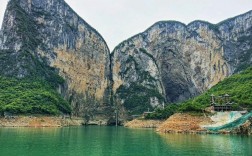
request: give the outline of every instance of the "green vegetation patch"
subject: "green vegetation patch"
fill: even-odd
[[[156,119],[160,120],[162,119],[166,119],[168,118],[175,113],[176,113],[179,107],[177,104],[169,104],[169,105],[164,108],[166,109],[162,109],[160,108],[156,109],[154,113],[150,114],[147,114],[145,117],[145,119]]]
[[[56,115],[61,113],[70,113],[71,111],[70,105],[57,93],[55,89],[46,82],[42,80],[21,79],[8,78],[4,77],[0,77],[0,111],[2,115],[4,111],[16,114],[41,114]]]
[[[127,79],[127,76],[131,70],[135,71],[137,76],[137,80],[136,82],[132,82],[131,81],[130,86],[126,86],[122,85],[117,89],[116,93],[119,97],[121,99],[125,100],[124,102],[124,106],[128,111],[129,109],[129,114],[140,114],[149,109],[151,110],[153,109],[151,105],[149,104],[151,103],[150,99],[151,97],[155,98],[154,97],[158,98],[159,102],[161,102],[165,100],[163,96],[159,92],[157,89],[157,86],[155,86],[157,80],[152,76],[151,76],[149,72],[142,69],[137,61],[134,57],[130,55],[127,59],[126,62],[128,66],[124,71],[120,72],[121,77]],[[148,54],[145,50],[141,48],[141,50],[144,54],[146,52]],[[149,57],[152,55],[148,55]]]
[[[11,0],[8,4],[8,9],[13,15],[15,23],[10,29],[9,32],[2,32],[7,34],[7,40],[5,46],[10,47],[8,50],[0,50],[0,113],[8,112],[16,114],[45,114],[56,115],[61,113],[70,113],[71,111],[70,105],[57,93],[56,88],[64,83],[64,79],[58,75],[58,71],[47,64],[47,60],[36,53],[37,47],[45,48],[44,47],[41,36],[38,30],[38,25],[31,15],[26,12],[20,5],[20,0]],[[21,43],[20,51],[16,51],[12,48],[14,43]],[[7,33],[12,33],[17,35],[10,35]],[[14,78],[16,77],[21,79]]]
[[[124,103],[124,107],[128,110],[130,110],[130,114],[140,114],[149,109],[152,109],[152,107],[150,104],[150,97],[157,97],[160,101],[164,101],[164,99],[163,97],[157,90],[148,88],[136,83],[132,83],[129,87],[123,86],[123,85],[118,88],[116,92],[119,96],[120,98],[125,100]]]
[[[231,96],[230,99],[231,102],[234,102],[233,107],[234,110],[240,110],[241,108],[245,108],[249,111],[251,111],[252,109],[252,67],[251,67],[246,70],[240,73],[241,74],[236,74],[230,77],[223,80],[206,92],[194,98],[181,103],[174,106],[169,105],[163,110],[157,110],[152,114],[146,117],[146,118],[151,119],[164,119],[177,112],[188,112],[199,113],[207,107],[210,106],[210,97],[213,93],[216,96],[225,95],[223,94],[228,94]],[[216,101],[220,104],[222,104],[225,102],[223,101]]]
[[[33,16],[29,15],[20,5],[20,0],[11,0],[8,4],[8,8],[10,12],[13,12],[14,16],[15,25],[11,28],[10,33],[17,33],[14,36],[10,35],[7,38],[6,46],[10,46],[10,47],[14,46],[14,43],[18,42],[22,43],[19,51],[17,52],[11,48],[7,50],[0,50],[0,73],[2,76],[13,77],[25,77],[31,79],[43,79],[55,87],[59,85],[64,83],[64,80],[58,75],[58,71],[56,69],[49,66],[46,59],[37,54],[36,50],[39,46],[43,49],[45,46],[42,41],[41,36],[38,31],[38,24],[34,21]]]
[[[248,108],[250,111],[252,108],[252,69],[251,67],[246,70],[240,73],[241,74],[236,74],[228,78],[227,78],[220,82],[205,93],[193,99],[187,101],[183,103],[182,104],[180,108],[181,111],[199,111],[210,105],[210,97],[212,93],[216,96],[224,95],[225,94],[229,94],[231,97],[231,102],[235,103],[234,107],[237,109],[240,107]]]

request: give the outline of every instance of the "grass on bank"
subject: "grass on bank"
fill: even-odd
[[[223,94],[228,94],[232,97],[230,97],[231,102],[234,102],[233,107],[234,110],[240,110],[245,107],[248,111],[252,111],[252,66],[244,71],[238,74],[236,74],[223,80],[206,92],[192,99],[186,101],[179,104],[169,104],[164,110],[160,109],[158,109],[152,114],[147,115],[145,119],[165,119],[177,112],[188,112],[201,113],[204,109],[210,105],[210,97],[212,93],[216,96],[225,95]],[[218,101],[219,103],[223,103],[223,101]]]

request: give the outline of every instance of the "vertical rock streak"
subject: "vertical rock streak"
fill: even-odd
[[[10,52],[4,56],[10,60],[13,60],[20,55],[28,51],[31,57],[40,63],[53,69],[53,73],[59,74],[66,82],[58,88],[59,92],[70,102],[73,109],[72,115],[86,118],[92,120],[101,118],[105,119],[110,117],[110,82],[109,78],[110,72],[110,55],[108,47],[100,34],[82,19],[62,0],[11,0],[8,5],[2,27],[2,35],[0,43],[0,49]],[[36,64],[24,55],[11,63],[9,62],[10,72],[2,70],[1,74],[19,77],[28,77],[37,74],[30,72],[30,68],[43,73],[43,69],[37,69]],[[46,73],[42,75],[49,75],[52,73]]]
[[[120,90],[117,89],[122,86],[131,87],[131,85],[140,81],[141,74],[140,70],[154,77],[154,81],[149,81],[145,79],[142,81],[147,81],[152,84],[152,89],[156,89],[164,98],[168,103],[179,102],[191,98],[205,91],[225,78],[233,74],[242,70],[251,65],[252,51],[252,11],[244,14],[224,21],[215,25],[204,21],[195,21],[187,25],[174,21],[168,21],[158,22],[145,31],[123,42],[116,47],[113,52],[112,67],[114,82],[113,89],[120,105],[124,105],[126,97],[120,97]],[[145,83],[139,83],[146,88],[150,87]],[[140,69],[134,68],[134,63],[141,67]],[[130,59],[135,61],[135,63],[128,61]]]
[[[121,117],[126,118],[128,114],[139,114],[146,110],[158,107],[162,107],[164,103],[180,102],[193,97],[205,91],[225,78],[250,66],[252,61],[252,11],[224,21],[214,25],[203,21],[195,21],[187,25],[179,22],[171,21],[158,22],[142,33],[136,35],[118,45],[111,55],[105,41],[99,33],[82,19],[62,0],[9,0],[0,34],[0,57],[1,61],[0,72],[1,76],[9,76],[19,78],[41,78],[49,82],[56,87],[63,97],[70,102],[73,110],[72,115],[83,117],[89,120],[108,119],[113,116],[113,109],[118,109]],[[63,84],[61,77],[65,80]]]

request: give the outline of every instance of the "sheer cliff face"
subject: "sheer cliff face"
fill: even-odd
[[[244,14],[227,20],[215,25],[202,21],[195,21],[187,25],[177,22],[169,21],[156,23],[144,32],[134,36],[118,45],[114,50],[112,60],[113,79],[114,81],[113,90],[120,105],[124,105],[125,97],[120,96],[120,87],[125,86],[130,88],[132,84],[138,83],[140,85],[157,90],[165,98],[167,102],[179,102],[195,96],[210,88],[217,83],[226,77],[251,65],[252,59],[252,11]],[[143,71],[152,78],[140,78]],[[136,69],[136,65],[140,67]]]
[[[42,79],[55,86],[64,98],[72,104],[72,115],[82,117],[88,120],[99,120],[108,119],[113,116],[113,108],[118,109],[123,119],[129,114],[139,114],[151,108],[162,107],[165,102],[173,103],[185,100],[200,94],[228,76],[244,69],[252,64],[252,11],[227,20],[215,25],[201,21],[195,21],[187,25],[179,22],[158,22],[145,31],[123,42],[116,47],[110,57],[109,50],[104,40],[99,33],[78,16],[63,0],[9,0],[0,34],[0,75],[19,78]],[[113,98],[110,96],[114,93]]]
[[[110,116],[109,112],[110,100],[110,90],[109,86],[110,64],[109,50],[104,40],[98,32],[90,26],[82,19],[62,0],[11,0],[7,7],[2,27],[2,33],[0,33],[0,41],[1,57],[6,57],[1,64],[1,74],[7,76],[14,76],[19,78],[28,77],[41,76],[47,79],[53,79],[52,73],[60,75],[65,80],[65,84],[59,87],[59,91],[72,105],[74,116],[84,116],[89,119],[102,117],[101,118]],[[42,73],[40,76],[36,73]]]

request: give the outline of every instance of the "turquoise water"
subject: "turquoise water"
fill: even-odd
[[[0,128],[0,156],[70,156],[154,156],[193,155],[191,156],[200,155],[226,155],[224,156],[232,155],[237,156],[248,155],[252,155],[252,137],[245,136],[219,135],[201,135],[167,134],[163,135],[155,133],[153,130],[141,129],[129,129],[122,127],[108,127],[91,126],[87,127],[50,128]]]

